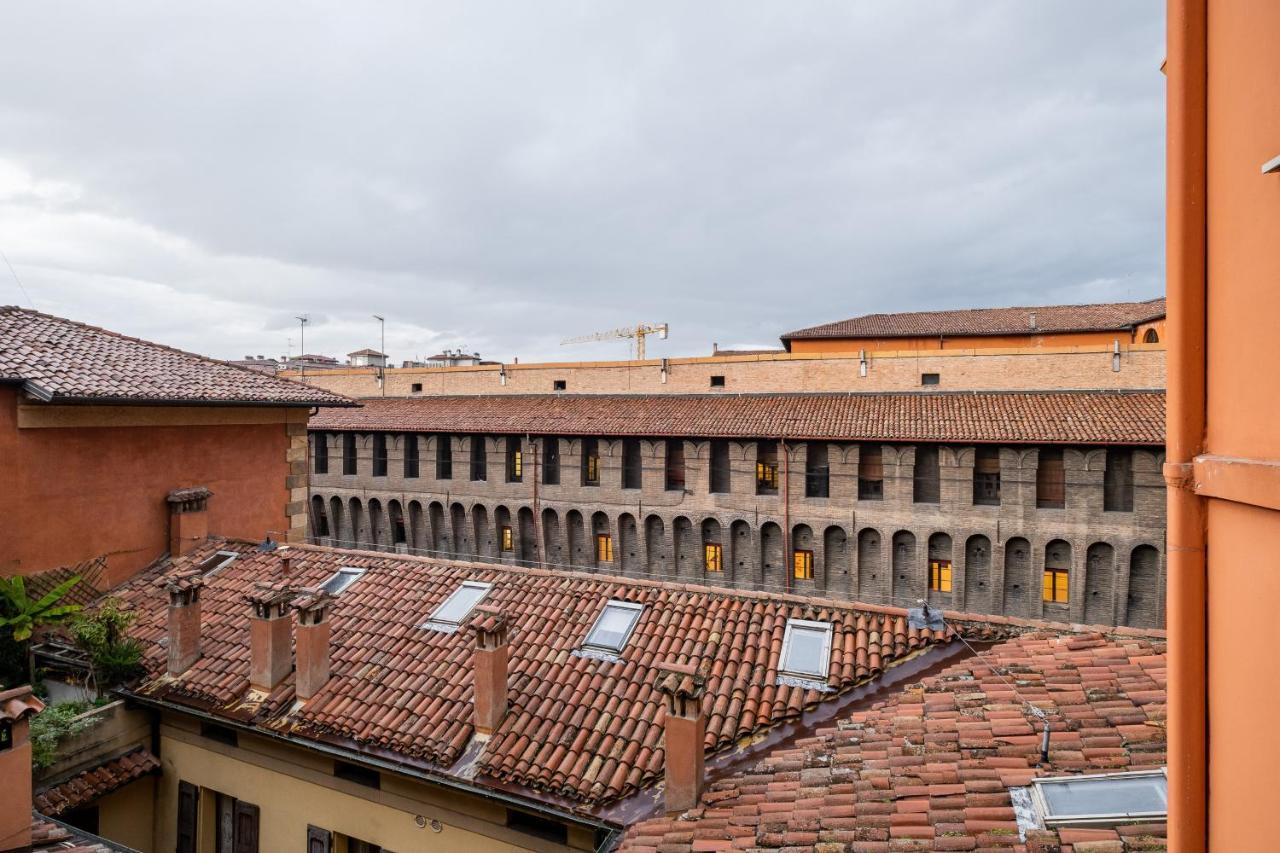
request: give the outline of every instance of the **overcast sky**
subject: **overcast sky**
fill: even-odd
[[[494,360],[627,357],[625,341],[561,348],[561,338],[643,321],[671,323],[671,340],[651,345],[650,355],[702,354],[720,346],[774,346],[783,331],[874,311],[1151,298],[1163,292],[1163,0],[888,2],[650,2],[156,3],[27,2],[6,10],[0,69],[0,243],[30,298],[0,262],[0,304],[16,303],[219,357],[297,352],[297,314],[310,314],[306,350],[337,355],[378,343],[374,312],[386,316],[387,350],[396,361],[460,345]]]

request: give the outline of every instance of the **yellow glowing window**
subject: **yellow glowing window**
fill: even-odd
[[[813,575],[813,552],[809,550],[795,550],[793,556],[793,561],[794,577],[797,579],[812,579]]]
[[[511,465],[513,478],[518,479],[522,477],[522,451],[513,451]]]
[[[757,484],[758,488],[774,489],[778,488],[778,467],[776,463],[764,462],[757,462]]]
[[[598,534],[596,537],[596,557],[598,562],[612,562],[614,558],[613,545],[611,536],[607,534]]]
[[[722,572],[722,545],[715,543],[708,543],[704,545],[704,567],[707,572]]]
[[[599,460],[597,456],[592,455],[586,457],[586,479],[588,483],[597,483],[599,479]]]
[[[1043,598],[1044,602],[1065,603],[1069,601],[1069,572],[1065,569],[1059,569],[1045,568],[1043,576]]]
[[[501,529],[501,550],[506,551],[513,551],[513,532],[511,526],[503,526]]]
[[[952,565],[950,560],[935,560],[930,562],[930,582],[929,587],[930,591],[948,592],[952,591]]]

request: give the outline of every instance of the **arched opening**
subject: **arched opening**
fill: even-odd
[[[517,548],[517,559],[522,565],[531,566],[537,565],[539,558],[538,540],[534,514],[530,508],[522,506],[517,513],[518,525]]]
[[[745,586],[753,586],[755,577],[751,527],[745,520],[736,520],[730,524],[730,542],[729,567],[726,572],[731,582]]]
[[[646,570],[650,575],[661,576],[665,575],[668,570],[665,537],[665,525],[662,519],[656,515],[650,515],[645,520]]]
[[[760,549],[761,583],[764,589],[769,590],[783,589],[786,584],[782,573],[786,570],[783,549],[783,538],[781,528],[775,522],[766,522],[760,529]]]
[[[542,514],[543,550],[543,560],[546,565],[554,567],[560,567],[567,564],[567,560],[564,550],[563,540],[559,516],[554,509],[546,508]]]
[[[385,547],[387,543],[385,524],[381,503],[378,499],[374,498],[368,501],[368,512],[370,536],[369,542],[374,549]]]
[[[640,568],[638,534],[638,527],[635,517],[627,512],[619,516],[618,523],[619,532],[618,553],[622,572],[629,575],[637,573]]]
[[[589,556],[585,540],[586,535],[585,524],[581,513],[574,509],[565,514],[565,525],[567,537],[569,565],[573,567],[578,567],[588,565]]]
[[[954,583],[952,552],[953,544],[952,537],[944,532],[936,532],[928,538],[928,602],[946,607],[951,602]]]
[[[518,536],[514,526],[510,511],[505,505],[499,505],[493,510],[494,538],[498,559],[503,562],[514,562],[518,556]]]
[[[311,500],[311,514],[312,534],[314,538],[330,537],[330,529],[324,499],[318,495],[314,495]]]
[[[434,556],[443,556],[451,550],[451,538],[446,523],[443,505],[439,502],[434,501],[429,504],[428,512],[430,531],[429,549]]]
[[[1143,342],[1147,344],[1159,343],[1159,337],[1156,329],[1150,328],[1144,333]]]
[[[471,508],[472,534],[472,540],[474,547],[474,553],[477,559],[493,559],[496,555],[495,543],[491,528],[488,511],[484,505],[476,504]]]
[[[428,542],[425,519],[422,506],[418,500],[409,501],[408,509],[409,513],[409,541],[410,547],[416,550],[426,548]]]
[[[973,535],[967,540],[965,550],[964,585],[964,609],[971,613],[986,613],[991,611],[991,542],[985,535]]]
[[[1006,542],[1005,549],[1002,611],[1005,615],[1026,617],[1033,615],[1033,597],[1037,591],[1031,586],[1031,553],[1029,540],[1021,537],[1013,537]]]
[[[366,525],[362,506],[359,498],[350,498],[348,508],[351,530],[351,547],[359,549],[368,549],[370,539]]]
[[[849,568],[846,530],[839,526],[828,526],[824,532],[823,539],[823,567],[818,579],[820,590],[838,590],[842,593],[847,593],[849,585]]]
[[[1086,561],[1084,615],[1084,623],[1098,625],[1114,625],[1114,581],[1115,571],[1114,548],[1108,543],[1094,543],[1087,548]]]
[[[702,572],[707,580],[716,583],[726,582],[725,548],[722,539],[722,527],[719,521],[713,518],[708,518],[701,523],[702,559]]]
[[[404,552],[408,550],[408,535],[402,507],[399,501],[394,499],[388,502],[388,516],[390,539],[391,544],[399,551]]]
[[[470,559],[475,552],[470,531],[467,530],[465,511],[461,503],[453,503],[450,508],[450,525],[453,538],[452,543],[454,556]]]
[[[793,526],[791,543],[792,551],[790,562],[791,579],[795,588],[803,590],[809,590],[816,586],[815,573],[815,559],[814,538],[812,530],[806,523]]]
[[[344,519],[343,502],[339,497],[335,496],[329,500],[330,514],[330,521],[332,536],[339,540],[334,544],[344,547],[351,538],[349,530]]]
[[[592,565],[604,570],[613,571],[617,560],[616,547],[610,527],[608,516],[603,512],[595,512],[591,518],[592,542]]]
[[[1141,628],[1155,628],[1162,625],[1160,585],[1160,555],[1156,548],[1146,544],[1137,546],[1131,553],[1128,590],[1122,621],[1124,625]]]
[[[916,537],[909,531],[899,531],[894,534],[892,541],[892,576],[891,603],[898,606],[912,606],[915,601],[925,597],[925,586],[923,574],[916,565]]]
[[[876,529],[866,528],[858,533],[858,571],[855,595],[857,600],[869,603],[883,602],[886,596],[887,580],[883,564],[881,536]]]
[[[1042,596],[1046,609],[1056,610],[1059,617],[1068,617],[1067,610],[1072,594],[1070,573],[1071,559],[1071,546],[1065,541],[1058,538],[1049,542],[1045,547],[1045,558],[1042,583]]]
[[[673,552],[675,560],[674,568],[676,575],[682,578],[698,577],[701,573],[700,544],[694,535],[691,521],[686,517],[680,516],[673,519]]]

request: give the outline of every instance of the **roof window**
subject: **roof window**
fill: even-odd
[[[208,557],[199,564],[197,568],[203,576],[210,576],[224,568],[235,560],[240,555],[236,552],[232,551],[217,551],[216,553]]]
[[[483,600],[493,585],[488,583],[464,581],[444,602],[437,607],[420,627],[447,633],[454,633],[478,603]]]
[[[626,645],[638,621],[643,609],[643,604],[610,599],[588,633],[583,645],[584,652],[611,657],[619,654]]]
[[[1163,768],[1157,770],[1041,779],[1032,780],[1032,799],[1046,827],[1073,826],[1090,826],[1111,827],[1123,824],[1165,819],[1167,815],[1167,771]]]
[[[827,689],[826,680],[828,675],[832,637],[832,627],[830,623],[789,618],[785,631],[779,666],[779,683],[818,689]]]
[[[322,590],[333,596],[338,596],[359,579],[364,574],[365,570],[361,568],[349,567],[342,567],[321,586]]]

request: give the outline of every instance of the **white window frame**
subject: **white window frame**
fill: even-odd
[[[786,627],[778,665],[779,675],[799,680],[825,684],[830,672],[830,662],[833,634],[833,623],[789,618]],[[823,652],[822,656],[823,662],[822,672],[818,674],[788,669],[787,663],[791,648],[794,629],[822,631],[824,635]]]
[[[1168,811],[1152,812],[1115,812],[1081,815],[1056,815],[1051,812],[1048,799],[1041,786],[1096,780],[1120,780],[1134,778],[1161,778],[1166,780],[1166,802],[1167,798],[1167,766],[1156,769],[1136,771],[1038,778],[1032,780],[1031,789],[1032,801],[1044,825],[1049,828],[1056,827],[1090,826],[1109,827],[1132,823],[1140,823],[1167,819]]]
[[[223,559],[211,568],[202,573],[202,577],[211,577],[233,562],[240,556],[240,552],[221,550],[202,561],[202,564],[210,561],[214,557],[223,557]]]
[[[615,656],[620,654],[626,647],[640,620],[644,607],[641,603],[609,599],[587,633],[581,648],[586,651],[590,651]],[[635,612],[635,616],[620,643],[617,647],[591,642],[590,639],[604,619],[610,608],[616,608]]]
[[[329,592],[330,595],[336,597],[342,594],[359,580],[367,570],[359,567],[351,567],[343,566],[322,584],[322,588],[328,591],[331,584],[345,575],[350,575],[351,579],[342,584],[340,588]]]
[[[451,634],[457,631],[477,605],[483,602],[492,588],[492,583],[467,580],[461,583],[444,601],[439,604],[419,627],[425,629]],[[438,618],[437,614],[446,609],[465,588],[480,589],[482,593],[465,612],[459,615],[455,620]]]

